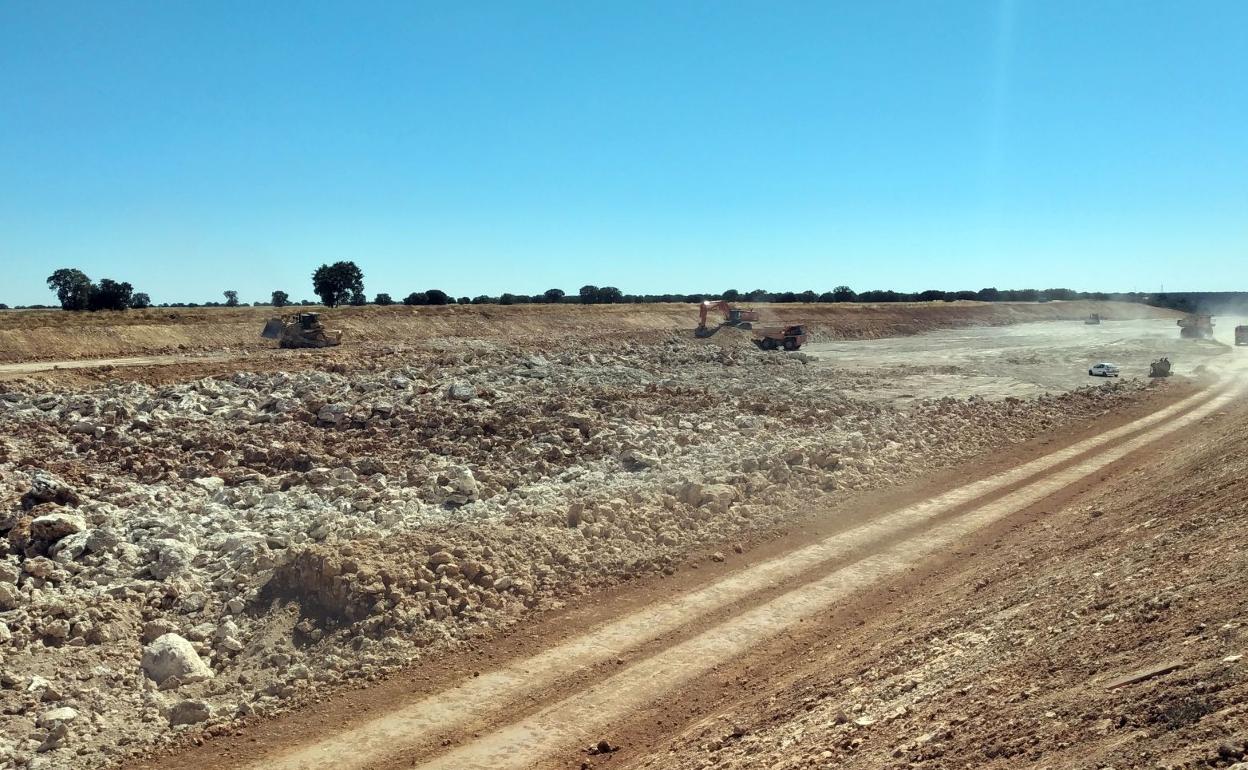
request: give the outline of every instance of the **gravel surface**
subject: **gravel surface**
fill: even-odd
[[[690,554],[773,528],[792,511],[843,491],[886,486],[1114,408],[1148,385],[1128,378],[1071,392],[1027,398],[875,399],[881,373],[817,364],[806,354],[762,353],[741,337],[720,334],[711,344],[678,337],[647,344],[621,342],[520,347],[475,340],[432,340],[417,350],[294,372],[254,371],[172,384],[124,382],[68,387],[46,379],[0,383],[0,762],[19,767],[95,767],[190,731],[291,707],[328,688],[366,679],[461,645],[474,631],[523,622],[530,612],[635,575],[673,570]]]

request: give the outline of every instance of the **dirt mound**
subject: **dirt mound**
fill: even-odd
[[[696,305],[650,304],[644,305],[548,305],[412,307],[404,306],[341,308],[325,311],[326,326],[344,331],[345,348],[394,345],[441,338],[462,338],[522,342],[537,349],[562,349],[623,338],[652,343],[671,333],[691,334],[697,319]],[[274,345],[258,336],[264,322],[276,312],[271,308],[202,308],[90,313],[54,311],[0,311],[0,362],[217,352],[267,350]],[[1042,320],[1080,320],[1095,311],[1108,320],[1179,316],[1174,312],[1132,303],[1075,301],[1040,303],[993,303],[959,302],[864,304],[754,304],[767,324],[807,322],[815,339],[856,339],[908,335],[950,326],[999,325]]]

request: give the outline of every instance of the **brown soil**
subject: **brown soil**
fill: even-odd
[[[140,311],[84,313],[57,311],[0,311],[0,363],[180,354],[263,351],[272,348],[272,343],[259,337],[261,327],[276,311],[269,307],[246,308],[152,309]],[[344,348],[399,344],[450,337],[558,343],[563,337],[606,337],[628,333],[633,340],[644,341],[647,333],[658,334],[691,330],[696,325],[697,311],[694,305],[670,304],[588,306],[552,305],[410,307],[404,306],[340,308],[324,312],[327,325],[344,331]],[[1095,311],[1108,320],[1178,317],[1171,311],[1130,303],[1077,301],[1041,303],[994,303],[960,302],[869,304],[755,304],[766,322],[804,322],[811,325],[815,339],[858,339],[907,335],[940,328],[1050,320],[1078,320]]]
[[[600,737],[623,750],[591,757],[575,747],[541,767],[1012,767],[1018,760],[1044,760],[1052,767],[1103,766],[1093,755],[1121,767],[1154,766],[1161,760],[1229,766],[1217,760],[1219,743],[1234,744],[1248,698],[1242,668],[1224,660],[1242,646],[1244,572],[1233,567],[1246,538],[1235,517],[1243,518],[1248,469],[1243,462],[1219,469],[1226,452],[1248,457],[1242,433],[1248,409],[1239,407],[1203,422],[1220,424],[1212,440],[1193,447],[1155,444],[980,532],[962,547],[929,560],[902,578],[882,583],[826,617],[816,617],[642,710]],[[306,710],[220,737],[175,759],[180,768],[238,767],[338,732],[440,690],[472,672],[489,672],[648,604],[662,601],[892,510],[1104,432],[1174,399],[1183,389],[1169,388],[1133,409],[1011,449],[968,469],[935,475],[900,489],[853,495],[768,540],[762,536],[722,563],[697,561],[668,579],[647,578],[586,599],[519,632],[484,638],[463,656],[430,662],[370,689],[348,692]],[[678,634],[655,642],[606,668],[578,671],[505,713],[503,725],[597,682],[718,622],[758,605],[788,586],[772,586]],[[423,747],[409,746],[401,760],[361,767],[407,767],[489,730],[484,724]],[[1111,689],[1114,678],[1176,657],[1184,665],[1176,672]],[[1140,479],[1158,479],[1168,486],[1140,485]]]

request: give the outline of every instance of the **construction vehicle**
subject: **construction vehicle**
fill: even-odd
[[[723,300],[715,301],[708,301],[701,302],[699,309],[699,323],[697,329],[697,336],[710,336],[721,328],[728,326],[747,330],[752,329],[753,322],[760,320],[760,314],[755,310],[736,307]],[[712,309],[716,309],[722,314],[723,320],[715,329],[708,329],[707,322],[708,314]]]
[[[1183,339],[1209,339],[1213,337],[1213,329],[1212,316],[1208,314],[1190,314],[1176,322],[1181,329],[1180,334]]]
[[[803,325],[798,325],[756,330],[754,334],[754,343],[764,350],[775,350],[782,348],[787,351],[795,351],[808,341],[808,335]]]
[[[1171,373],[1171,363],[1167,356],[1160,359],[1150,364],[1150,368],[1149,377],[1156,378],[1160,378],[1169,377]]]
[[[280,348],[318,348],[340,345],[342,332],[338,330],[327,330],[321,321],[319,313],[296,313],[284,316],[271,318],[266,324],[261,333],[262,338],[278,340]]]
[[[1102,320],[1101,316],[1097,313],[1093,313],[1088,316],[1088,318],[1083,322],[1087,325],[1099,325]]]
[[[1238,325],[1235,329],[1235,345],[1239,346],[1242,345],[1248,345],[1248,325]]]

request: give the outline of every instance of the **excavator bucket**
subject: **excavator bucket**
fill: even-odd
[[[264,327],[261,333],[261,337],[268,339],[279,339],[282,335],[283,323],[280,318],[274,317],[269,320]]]

